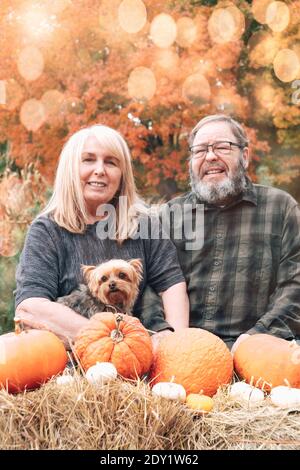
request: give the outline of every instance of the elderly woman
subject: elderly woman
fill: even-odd
[[[139,300],[147,283],[162,297],[166,321],[153,319],[151,329],[160,333],[171,325],[175,330],[188,326],[189,305],[185,281],[178,263],[175,247],[169,239],[157,239],[134,236],[144,215],[135,187],[129,149],[125,141],[117,131],[102,125],[95,125],[80,130],[71,136],[63,148],[58,165],[53,194],[47,206],[30,226],[17,270],[16,313],[24,323],[33,327],[49,329],[63,339],[66,344],[75,337],[80,328],[87,324],[88,320],[70,308],[57,302],[57,298],[71,293],[78,285],[81,279],[80,265],[96,265],[108,259],[141,259],[143,266],[143,279],[139,287],[139,296],[132,313],[138,312]],[[116,211],[116,229],[113,237],[100,236],[96,226],[107,222],[106,208],[109,203]]]

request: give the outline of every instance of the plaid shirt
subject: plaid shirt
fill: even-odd
[[[300,210],[296,201],[286,192],[270,187],[253,184],[248,180],[247,190],[233,202],[225,207],[204,206],[204,243],[202,248],[194,251],[186,249],[186,239],[173,239],[177,249],[180,264],[187,282],[190,305],[190,326],[203,328],[216,334],[228,343],[233,343],[240,334],[266,333],[288,339],[300,336]],[[157,299],[149,291],[144,295],[143,312],[143,319],[147,327],[155,330],[155,324],[163,313]],[[169,206],[192,204],[192,218],[195,219],[196,205],[201,203],[193,192],[169,201]]]

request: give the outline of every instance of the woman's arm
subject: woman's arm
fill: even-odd
[[[186,282],[180,282],[168,288],[168,289],[161,293],[164,309],[166,321],[176,330],[189,327],[189,301],[186,288]]]
[[[70,308],[44,298],[36,297],[26,299],[19,304],[16,310],[16,316],[21,319],[24,325],[31,328],[44,329],[52,332],[58,336],[64,343],[67,349],[71,349],[72,342],[80,329],[86,325],[88,321],[88,319],[76,313]]]

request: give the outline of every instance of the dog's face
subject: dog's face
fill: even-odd
[[[139,284],[142,278],[142,272],[143,270],[141,261],[139,259],[135,259],[128,261],[118,259],[114,259],[96,266],[82,266],[82,272],[92,295],[104,304],[108,304],[120,307],[126,311],[130,311],[137,297]]]

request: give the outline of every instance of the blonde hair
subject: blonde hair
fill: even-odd
[[[119,243],[126,239],[135,232],[137,225],[137,217],[138,209],[134,210],[134,206],[138,206],[140,211],[143,205],[141,199],[138,197],[133,174],[130,151],[124,138],[115,130],[107,126],[101,125],[94,125],[89,127],[81,129],[72,135],[65,144],[60,155],[54,185],[53,193],[46,207],[39,215],[51,215],[51,218],[60,226],[74,233],[84,233],[88,220],[88,214],[81,185],[79,168],[83,150],[86,139],[91,135],[95,136],[107,151],[119,159],[122,175],[120,187],[117,196],[115,204],[116,214],[116,238]],[[127,203],[127,211],[119,211],[119,197],[125,195]]]

